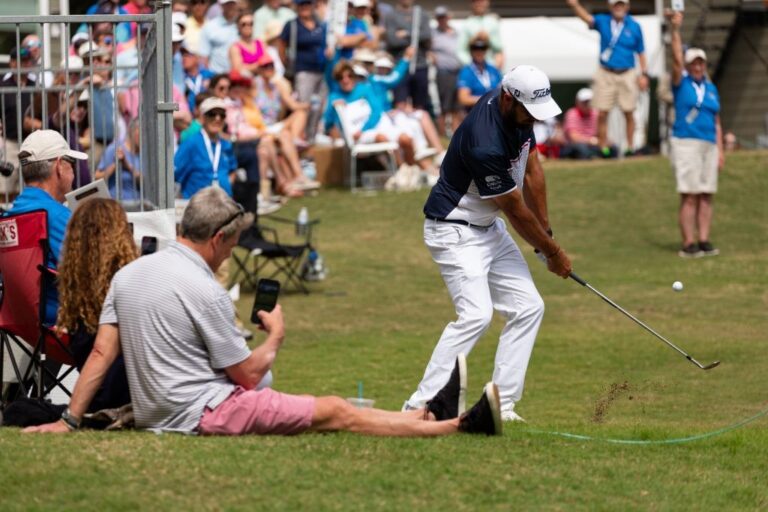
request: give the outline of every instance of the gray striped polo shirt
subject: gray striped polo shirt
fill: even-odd
[[[118,324],[121,348],[124,357],[137,427],[167,431],[195,432],[206,406],[214,409],[233,392],[235,386],[222,369],[243,362],[251,353],[234,324],[234,309],[230,297],[215,279],[211,270],[199,254],[175,241],[168,248],[130,263],[115,274],[103,306],[100,324]]]

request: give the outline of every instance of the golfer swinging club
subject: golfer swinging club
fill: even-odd
[[[507,319],[497,349],[493,380],[498,385],[503,421],[523,421],[513,410],[522,395],[526,370],[543,314],[544,306],[522,254],[497,212],[502,211],[519,234],[545,257],[549,271],[566,278],[571,271],[571,260],[552,237],[547,211],[545,180],[536,152],[533,126],[534,120],[545,120],[562,112],[551,96],[549,78],[534,66],[520,65],[504,76],[500,87],[484,95],[472,109],[453,136],[441,167],[440,176],[425,205],[424,240],[443,277],[459,317],[445,327],[416,392],[404,404],[403,410],[421,407],[446,384],[460,353],[467,354],[490,325],[494,308]]]

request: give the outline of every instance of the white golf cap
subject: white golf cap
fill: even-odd
[[[389,58],[385,57],[382,57],[375,60],[374,65],[376,67],[386,68],[391,69],[394,67],[393,63]]]
[[[706,63],[707,59],[706,54],[704,50],[699,48],[690,48],[686,50],[684,57],[685,64],[689,64],[698,58],[703,59]]]
[[[351,0],[351,2],[352,6],[356,8],[363,7],[369,7],[370,5],[370,1],[368,0]]]
[[[78,56],[83,59],[96,57],[103,56],[110,53],[105,49],[100,47],[95,43],[91,41],[87,41],[80,46],[78,50]]]
[[[220,109],[226,111],[227,103],[223,99],[216,97],[210,97],[205,100],[199,107],[200,113],[204,115],[209,112],[216,109]]]
[[[30,155],[20,159],[22,166],[29,162],[35,162],[52,160],[61,157],[68,157],[79,160],[86,160],[89,156],[85,153],[72,150],[67,142],[59,132],[52,130],[37,130],[30,134],[23,142],[20,148],[19,154],[26,152]]]
[[[86,89],[82,91],[78,97],[77,103],[78,102],[87,102],[90,98],[89,90],[87,89]]]
[[[353,67],[353,71],[355,75],[365,78],[367,78],[369,75],[368,71],[362,66],[358,64],[354,64]]]
[[[617,3],[622,3],[629,4],[629,0],[608,0],[609,5],[611,5],[611,6]]]
[[[89,37],[87,33],[83,32],[77,32],[72,36],[71,40],[71,44],[74,45],[79,42],[89,41]]]
[[[537,120],[546,120],[563,112],[552,98],[550,82],[546,74],[534,66],[526,65],[520,65],[505,74],[502,80],[502,89],[512,95],[518,101],[523,104],[528,112]]]
[[[577,92],[576,97],[577,102],[585,102],[593,100],[593,93],[592,89],[588,88],[582,88]]]
[[[376,60],[376,54],[371,50],[367,48],[360,48],[354,51],[353,60],[360,62],[369,63],[374,63]]]
[[[174,23],[172,26],[172,35],[171,39],[173,43],[183,42],[184,40],[184,35],[181,28],[178,24]]]
[[[180,25],[186,29],[186,25],[188,17],[185,13],[176,11],[178,12],[172,12],[172,23],[175,24]]]
[[[71,55],[66,59],[62,59],[61,63],[61,67],[64,68],[68,65],[67,72],[78,72],[83,70],[84,66],[83,59],[78,56]]]
[[[233,3],[237,1],[238,0],[218,0],[218,4],[222,4],[221,5],[229,3]]]

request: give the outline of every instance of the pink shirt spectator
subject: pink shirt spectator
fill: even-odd
[[[565,113],[564,128],[567,142],[574,142],[572,134],[581,135],[582,140],[577,142],[581,142],[585,139],[597,136],[598,111],[592,108],[586,116],[578,107],[572,107]]]

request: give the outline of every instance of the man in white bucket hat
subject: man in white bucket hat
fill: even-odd
[[[544,257],[550,271],[564,278],[571,272],[571,261],[552,236],[547,212],[544,176],[536,154],[533,123],[559,114],[561,110],[552,98],[549,78],[534,66],[520,65],[505,74],[500,86],[482,96],[454,134],[441,167],[440,176],[425,205],[424,240],[440,270],[456,309],[457,319],[446,326],[416,391],[404,405],[404,409],[420,408],[449,381],[460,376],[461,370],[452,372],[459,353],[468,354],[491,322],[494,309],[507,319],[499,340],[493,379],[499,389],[503,421],[521,421],[514,409],[522,394],[526,370],[544,310],[543,302],[537,291],[523,256],[498,214],[503,212],[518,233]]]

